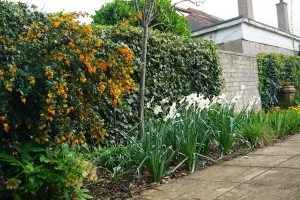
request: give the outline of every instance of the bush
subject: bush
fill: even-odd
[[[118,145],[120,146],[113,146],[96,149],[95,149],[91,152],[93,152],[90,156],[93,161],[97,166],[113,171],[113,168],[117,167],[121,167],[123,169],[127,170],[136,169],[139,164],[140,164],[141,160],[139,153],[139,145],[137,144],[130,144],[126,146]]]
[[[282,137],[290,134],[295,133],[300,130],[300,116],[298,111],[296,110],[276,110],[268,114],[268,116],[267,117],[270,124],[273,129],[276,136],[278,137]]]
[[[257,60],[259,72],[259,89],[261,97],[262,103],[263,108],[267,109],[267,110],[275,106],[279,105],[280,95],[280,91],[283,81],[290,81],[294,83],[299,92],[300,87],[299,83],[300,63],[300,56],[287,56],[273,53],[269,54],[262,53],[258,55],[258,62]]]
[[[0,189],[1,199],[53,199],[70,199],[73,197],[77,197],[81,199],[89,199],[90,197],[87,193],[88,191],[82,187],[83,181],[87,179],[96,181],[97,177],[96,172],[92,164],[84,160],[80,154],[68,146],[63,146],[54,150],[29,144],[23,145],[14,145],[14,155],[4,153],[0,153],[0,176],[3,182],[0,185]]]
[[[146,96],[147,116],[153,115],[153,110],[157,105],[167,109],[171,102],[175,101],[184,96],[195,92],[202,93],[207,96],[211,97],[218,94],[222,87],[221,69],[218,55],[216,45],[212,42],[205,40],[196,40],[179,37],[172,34],[161,33],[157,31],[150,31],[148,53],[148,62],[146,80]],[[108,27],[98,26],[99,34],[104,35],[115,42],[121,41],[129,46],[134,52],[137,57],[141,54],[141,50],[140,43],[142,34],[142,30],[138,28],[123,26]],[[124,130],[129,130],[132,132],[132,126],[126,127],[120,123],[133,124],[137,124],[137,113],[138,97],[136,94],[125,99],[121,107],[117,112],[116,118],[118,122],[116,123],[117,131]],[[139,81],[139,73],[134,80]]]
[[[247,142],[254,146],[260,146],[269,145],[273,143],[275,139],[274,131],[273,130],[269,122],[268,121],[267,116],[264,112],[260,112],[254,114],[249,117],[249,122],[245,123],[241,126],[241,134],[243,138]]]
[[[107,132],[104,128],[103,118],[116,108],[122,95],[137,89],[132,78],[135,68],[133,61],[133,52],[124,45],[118,45],[106,39],[105,41],[95,34],[90,25],[79,24],[77,20],[82,14],[72,13],[68,14],[58,13],[49,15],[44,14],[30,25],[10,23],[2,29],[0,39],[0,46],[7,50],[7,56],[1,60],[0,69],[0,125],[1,149],[9,148],[9,145],[17,141],[23,143],[27,141],[33,141],[44,144],[59,144],[67,140],[80,145],[86,140],[93,143],[102,143]],[[1,8],[10,9],[11,3],[1,3]],[[15,31],[18,27],[22,27],[18,35],[8,33]],[[3,22],[9,22],[10,15],[6,14]],[[22,12],[31,12],[24,8]],[[16,12],[11,12],[12,16]]]
[[[121,1],[115,0],[110,3],[105,4],[98,10],[96,10],[95,15],[92,16],[94,24],[109,25],[117,25],[115,24],[130,22],[136,26],[140,26],[140,20],[142,16],[141,12],[136,12],[136,10],[133,1]],[[187,37],[191,36],[187,19],[183,16],[177,12],[175,7],[172,7],[172,3],[171,0],[156,0],[154,10],[155,13],[161,12],[150,24],[154,29],[159,30],[163,32],[171,32],[178,35]],[[141,11],[144,5],[144,1],[138,1]],[[168,12],[162,12],[166,10]]]

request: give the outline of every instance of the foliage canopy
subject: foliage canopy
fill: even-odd
[[[185,17],[177,13],[175,8],[172,7],[171,0],[156,0],[154,9],[154,13],[160,13],[153,21],[150,25],[155,29],[159,30],[163,32],[171,32],[181,36],[186,36],[190,37],[189,25]],[[114,25],[127,20],[131,20],[138,21],[135,19],[139,16],[134,7],[133,1],[127,1],[129,2],[124,1],[114,0],[113,2],[104,4],[100,9],[96,11],[96,14],[92,17],[95,24],[108,25]],[[143,8],[143,1],[139,1],[140,7]],[[136,26],[140,25],[136,21],[134,24]]]

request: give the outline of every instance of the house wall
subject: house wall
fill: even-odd
[[[251,100],[254,96],[259,97],[259,92],[258,87],[259,81],[258,76],[257,61],[255,56],[249,56],[237,53],[224,51],[219,51],[223,73],[224,83],[224,88],[222,92],[226,94],[228,99],[231,99],[240,89],[241,85],[244,85],[245,87],[244,95],[242,97],[237,103],[237,109],[239,110],[248,105]],[[256,109],[259,110],[261,109],[261,102],[258,102],[258,105],[256,105]]]
[[[242,37],[242,24],[236,24],[231,26],[223,28],[218,26],[214,27],[211,31],[204,34],[193,36],[194,39],[205,39],[214,41],[216,44],[220,44],[227,43],[231,41],[235,41],[241,39]],[[208,29],[209,31],[209,28]]]
[[[261,24],[253,21],[249,21],[242,24],[243,37],[242,38],[243,40],[250,41],[261,44],[267,44],[265,45],[275,46],[279,48],[287,49],[292,50],[299,51],[299,48],[300,38],[294,35],[294,39],[292,39],[290,34],[281,31],[275,28],[264,25]]]
[[[291,50],[275,46],[264,44],[259,43],[245,40],[235,40],[237,41],[233,41],[217,45],[220,50],[226,51],[230,51],[240,53],[242,53],[246,55],[256,56],[257,54],[262,52],[269,53],[275,53],[287,55],[298,55],[298,52]]]
[[[263,44],[255,42],[244,40],[243,40],[241,45],[243,50],[242,51],[244,54],[249,55],[255,56],[259,53],[263,52],[268,53],[275,53],[287,55],[297,55],[297,52],[287,49],[274,46],[270,45]]]

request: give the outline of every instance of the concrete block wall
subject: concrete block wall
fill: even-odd
[[[259,43],[245,40],[235,40],[237,41],[233,41],[221,44],[218,44],[218,48],[221,50],[225,51],[229,51],[233,52],[242,53],[246,55],[256,56],[257,54],[262,52],[269,53],[275,53],[287,55],[296,55],[299,53],[292,50],[287,49],[269,45]]]
[[[295,51],[287,49],[274,46],[258,43],[245,40],[242,41],[243,54],[255,56],[259,53],[263,52],[268,53],[276,53],[281,54],[294,56],[296,54]]]
[[[243,84],[245,87],[244,93],[241,99],[237,103],[237,109],[240,110],[244,107],[247,106],[254,96],[260,97],[258,87],[259,82],[258,75],[257,61],[256,57],[252,56],[245,55],[233,52],[219,51],[222,69],[223,71],[224,87],[222,92],[227,95],[227,99],[231,99],[240,89]],[[261,110],[261,104],[260,100],[256,106],[256,110]]]

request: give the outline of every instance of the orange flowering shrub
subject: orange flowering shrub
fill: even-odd
[[[2,144],[32,140],[38,143],[51,144],[59,144],[65,141],[69,141],[76,144],[81,144],[86,140],[97,142],[102,142],[107,133],[103,127],[104,123],[102,116],[106,109],[117,107],[122,94],[129,94],[137,88],[132,78],[135,68],[133,61],[133,52],[124,45],[118,45],[108,40],[102,41],[100,34],[95,34],[91,26],[79,23],[78,18],[84,14],[72,13],[68,14],[58,13],[49,16],[47,15],[34,23],[15,38],[7,38],[6,34],[0,35],[0,44],[9,50],[9,59],[1,60],[0,69],[0,136]]]

